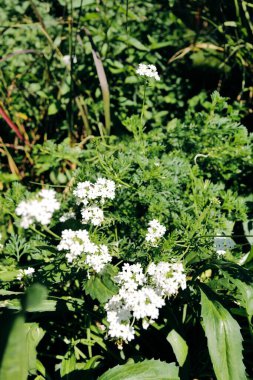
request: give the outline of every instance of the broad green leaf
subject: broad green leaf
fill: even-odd
[[[19,314],[7,321],[7,325],[1,326],[2,331],[1,336],[1,350],[3,353],[1,362],[0,373],[0,379],[7,380],[27,380],[28,376],[28,362],[26,344],[26,332],[23,313],[19,313]]]
[[[43,329],[36,323],[27,323],[25,324],[26,334],[27,355],[28,363],[29,373],[34,374],[36,374],[37,362],[36,363],[37,357],[37,353],[36,348],[39,343],[43,337],[45,333]]]
[[[182,367],[186,359],[188,352],[188,346],[184,339],[174,330],[172,330],[168,335],[166,339],[171,344],[173,351],[180,366]]]
[[[168,364],[168,363],[157,360],[147,360],[137,363],[128,363],[124,365],[117,366],[109,370],[102,375],[98,380],[179,380],[178,372],[179,368],[173,363]]]
[[[235,319],[234,320],[229,312],[218,302],[209,300],[205,294],[201,290],[201,315],[203,320],[202,324],[207,338],[209,352],[217,380],[246,380],[245,368],[243,363],[242,348],[242,337],[240,331],[240,327]]]
[[[47,290],[43,285],[37,284],[33,284],[28,290],[26,294],[25,300],[24,305],[25,303],[25,308],[30,309],[37,308],[46,300],[47,296]]]

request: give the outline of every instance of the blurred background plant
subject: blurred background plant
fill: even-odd
[[[252,3],[245,1],[190,1],[186,3],[180,0],[156,1],[130,1],[119,2],[112,0],[61,0],[44,2],[37,0],[3,0],[1,4],[0,25],[1,40],[0,55],[0,87],[1,95],[0,114],[2,167],[0,174],[0,185],[3,189],[10,181],[37,176],[37,181],[43,181],[41,169],[35,165],[32,150],[36,143],[42,144],[51,139],[58,145],[68,137],[69,144],[73,146],[77,143],[83,147],[91,135],[122,134],[128,133],[121,122],[127,117],[138,112],[142,104],[143,86],[135,71],[140,62],[156,64],[162,80],[155,84],[155,90],[148,87],[144,115],[147,128],[155,128],[175,117],[182,118],[190,102],[196,102],[200,110],[210,93],[216,90],[233,100],[239,101],[241,110],[240,117],[251,130],[252,110],[252,50],[253,46]],[[57,160],[58,168],[54,170],[65,175],[66,162]]]

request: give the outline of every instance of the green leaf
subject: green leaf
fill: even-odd
[[[48,108],[48,115],[53,115],[57,113],[58,112],[58,108],[56,104],[57,103],[51,103]]]
[[[123,35],[121,36],[119,36],[119,40],[125,42],[127,44],[132,46],[138,50],[145,51],[149,51],[149,49],[145,46],[138,40],[136,38]]]
[[[100,276],[96,275],[91,276],[86,283],[85,282],[84,288],[87,294],[91,296],[92,299],[96,299],[103,303],[107,302],[112,296],[116,294],[118,289],[114,282],[113,283],[112,279],[116,274],[115,270],[112,266],[108,266],[108,267],[104,273]]]
[[[188,346],[183,338],[174,330],[172,330],[168,335],[166,339],[171,344],[173,351],[180,366],[182,367],[186,359],[188,352]]]
[[[43,286],[39,284],[33,284],[28,290],[26,294],[24,305],[26,309],[32,309],[37,308],[46,300],[47,296],[47,289]]]
[[[2,357],[0,371],[0,379],[7,380],[27,380],[28,374],[28,366],[26,340],[26,332],[23,313],[20,313],[14,317],[8,318],[7,323],[1,326],[1,345]]]
[[[241,296],[239,299],[240,305],[245,308],[248,315],[250,321],[253,315],[253,285],[251,284],[249,285],[237,279],[233,279],[232,282],[236,285]]]
[[[18,272],[18,270],[13,270],[11,271],[0,271],[0,281],[4,282],[6,281],[8,281],[6,282],[11,281],[17,278]]]
[[[66,379],[68,379],[68,375],[76,369],[76,360],[75,356],[73,352],[67,352],[67,353],[64,357],[61,363],[60,371],[61,377],[66,376]]]
[[[29,373],[34,374],[36,374],[37,368],[37,361],[36,363],[37,357],[37,353],[36,348],[39,343],[43,337],[45,333],[45,332],[42,328],[41,329],[37,323],[27,323],[25,324],[26,334],[26,339],[27,351],[28,363]]]
[[[124,365],[117,366],[109,370],[102,375],[98,380],[160,380],[179,380],[178,371],[179,370],[175,363],[170,363],[170,364],[156,360],[146,360],[139,363],[128,363]]]
[[[201,290],[201,306],[202,304],[201,314],[203,321],[203,326],[207,339],[209,352],[217,380],[246,380],[245,368],[243,363],[242,348],[242,337],[240,331],[240,327],[237,322],[232,317],[230,313],[218,302],[209,300],[205,294]]]

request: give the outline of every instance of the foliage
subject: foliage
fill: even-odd
[[[252,243],[252,137],[250,124],[252,112],[252,5],[248,1],[232,2],[182,0],[156,1],[73,0],[39,1],[3,0],[0,15],[1,46],[0,51],[1,132],[0,203],[0,301],[1,311],[0,378],[45,380],[56,379],[191,379],[252,379],[253,252]],[[139,63],[156,65],[161,80],[152,80],[136,74]]]
[[[150,373],[152,365],[157,377],[166,378],[165,373],[174,365],[161,362],[171,363],[176,360],[179,366],[179,374],[173,372],[173,378],[196,377],[205,379],[216,375],[217,379],[223,378],[227,367],[228,378],[247,378],[242,363],[242,353],[247,373],[251,374],[250,358],[251,346],[247,343],[252,330],[252,282],[249,252],[244,256],[240,244],[226,248],[221,255],[214,245],[214,237],[220,235],[231,236],[234,224],[247,218],[247,210],[242,191],[231,178],[244,164],[244,170],[250,170],[250,143],[243,126],[235,127],[236,114],[229,109],[224,117],[225,100],[215,93],[207,111],[197,116],[193,115],[190,123],[191,107],[181,126],[186,132],[182,135],[179,122],[171,122],[167,126],[146,132],[137,115],[125,121],[131,134],[122,139],[115,136],[92,138],[81,155],[68,158],[80,166],[65,189],[57,195],[61,203],[61,210],[55,212],[50,226],[34,224],[27,229],[22,229],[15,210],[20,201],[34,196],[17,183],[3,195],[1,200],[4,225],[11,226],[9,239],[5,231],[0,277],[4,290],[1,294],[5,308],[11,310],[21,310],[19,300],[25,291],[32,292],[34,299],[39,299],[34,283],[42,283],[48,290],[48,299],[42,291],[41,300],[35,304],[29,301],[25,306],[30,320],[41,329],[42,340],[38,347],[40,360],[36,365],[36,374],[40,377],[96,379],[117,376],[129,378],[136,376],[145,377],[145,372]],[[177,296],[167,297],[157,319],[145,331],[140,320],[133,320],[135,338],[127,343],[121,338],[115,339],[110,336],[110,324],[107,318],[106,305],[119,291],[120,285],[116,280],[125,262],[130,265],[139,263],[147,272],[151,262],[183,263],[187,276],[187,287],[178,291]],[[106,245],[112,257],[111,261],[98,272],[83,261],[66,261],[65,251],[57,249],[63,230],[83,231],[88,227],[90,240],[97,245]],[[106,178],[116,183],[116,196],[101,204],[104,214],[104,222],[98,226],[93,226],[91,221],[85,226],[81,219],[83,205],[78,202],[74,192],[78,184],[87,180],[94,184],[100,178]],[[149,222],[155,218],[166,227],[166,232],[155,247],[145,239]],[[200,165],[200,158],[193,160],[199,150],[205,153],[206,146],[211,153],[219,150],[219,162],[210,153],[210,162],[207,166]],[[210,141],[205,134],[213,126],[217,131],[217,139]],[[59,158],[59,164],[67,149],[59,147],[52,155]],[[193,139],[195,129],[186,129],[186,123],[201,125],[205,125],[198,131]],[[36,269],[34,273],[25,275],[19,270],[27,267]],[[51,366],[47,360],[47,351],[56,353]],[[166,136],[173,123],[174,127],[173,135]],[[237,160],[229,160],[235,150],[237,154]],[[55,145],[50,143],[45,148],[54,150]],[[68,211],[72,213],[67,219],[61,219]],[[45,166],[45,171],[54,168],[52,160],[52,166]],[[190,135],[193,143],[186,147]],[[198,335],[199,346],[193,343]],[[217,177],[217,164],[221,173]],[[234,143],[227,144],[227,137]],[[239,197],[235,190],[242,192]],[[21,272],[23,277],[18,281]]]

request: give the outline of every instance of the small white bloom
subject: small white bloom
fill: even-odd
[[[160,80],[160,76],[158,74],[156,66],[148,64],[149,65],[143,64],[139,64],[139,66],[137,70],[136,69],[136,73],[140,75],[141,76],[147,77],[149,78],[153,78],[158,81]]]
[[[90,201],[99,200],[100,200],[102,204],[105,202],[105,199],[114,199],[115,197],[115,182],[104,178],[98,178],[96,182],[94,184],[88,181],[78,183],[76,188],[73,193],[76,196],[79,203],[83,203],[86,207],[88,205]]]
[[[25,201],[21,201],[15,210],[17,215],[21,217],[21,226],[26,229],[32,224],[36,222],[46,226],[50,223],[53,213],[60,208],[60,204],[56,198],[56,192],[53,190],[42,189],[33,199]]]
[[[75,217],[75,213],[72,211],[71,211],[64,213],[59,219],[60,222],[65,222],[70,219],[74,219]]]
[[[122,268],[121,272],[115,277],[115,281],[120,285],[123,292],[127,290],[127,291],[131,291],[135,290],[146,282],[146,279],[141,266],[139,263],[130,265],[131,264],[125,263]]]
[[[60,251],[64,250],[67,251],[66,256],[68,262],[71,263],[78,258],[84,258],[85,263],[97,273],[101,272],[104,268],[104,266],[112,260],[112,258],[108,251],[108,247],[104,245],[97,245],[92,242],[89,237],[88,231],[84,230],[79,230],[75,231],[71,230],[63,230],[62,233],[62,238],[57,248]]]
[[[166,228],[155,219],[149,222],[148,232],[146,235],[145,240],[150,243],[151,246],[156,247],[160,238],[163,237],[166,231]]]
[[[98,207],[94,206],[90,206],[92,207],[83,208],[81,211],[82,219],[82,223],[87,224],[85,223],[89,223],[89,222],[95,226],[97,226],[101,225],[104,220],[104,215],[103,210]]]
[[[31,267],[26,268],[28,269],[20,269],[18,273],[17,278],[18,280],[22,280],[23,277],[27,276],[31,276],[35,271],[35,269]]]
[[[224,250],[217,250],[216,252],[219,258],[220,257],[221,257],[225,255],[226,253],[226,251]]]
[[[69,55],[64,55],[62,58],[63,61],[66,66],[70,65],[71,64],[71,56]],[[73,59],[73,63],[76,64],[77,62],[77,58],[78,57],[74,56],[72,58]]]
[[[112,258],[108,251],[108,247],[104,245],[100,245],[98,250],[96,254],[91,254],[86,256],[86,264],[87,264],[97,273],[101,272],[104,268],[104,267],[107,263],[111,262]]]
[[[182,263],[174,263],[160,262],[157,264],[151,263],[148,268],[146,273],[150,276],[150,280],[158,294],[170,297],[176,295],[181,287],[183,291],[186,287],[186,277]]]

